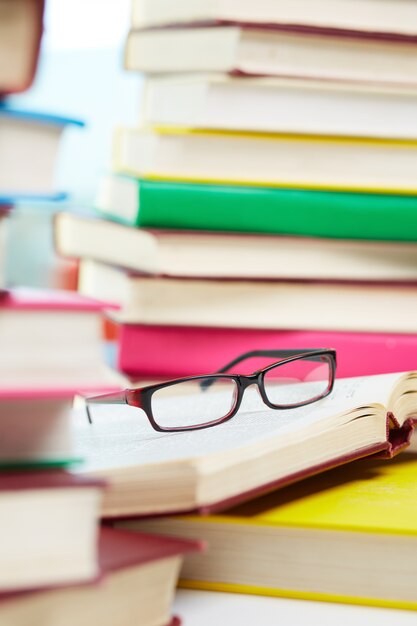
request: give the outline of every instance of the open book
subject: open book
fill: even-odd
[[[357,458],[377,453],[392,456],[408,445],[417,411],[417,371],[403,374],[393,374],[337,380],[333,391],[329,396],[314,404],[289,410],[266,410],[253,387],[249,388],[238,413],[230,421],[206,430],[175,433],[154,432],[143,413],[133,406],[94,406],[93,423],[89,425],[84,410],[76,414],[74,422],[77,453],[87,461],[79,471],[109,480],[102,513],[106,518],[192,511],[208,512],[222,509],[274,487],[280,486]],[[172,412],[176,410],[175,396],[172,396]]]

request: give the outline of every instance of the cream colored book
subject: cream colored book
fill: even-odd
[[[241,131],[289,133],[320,135],[417,139],[417,123],[415,112],[417,101],[417,88],[387,85],[376,86],[370,83],[351,83],[339,81],[274,78],[234,77],[223,74],[208,74],[147,77],[145,84],[140,119],[141,124],[157,127],[181,127]]]
[[[233,328],[300,329],[375,332],[395,332],[412,333],[417,332],[417,291],[414,285],[404,285],[307,281],[184,278],[137,274],[84,258],[80,265],[79,288],[83,294],[102,301],[118,303],[121,307],[119,311],[108,311],[112,317],[122,323]]]
[[[145,30],[131,30],[126,42],[125,63],[127,69],[153,74],[191,72],[214,72],[241,73],[248,75],[340,80],[415,85],[417,80],[417,46],[414,38],[400,40],[390,37],[368,37],[335,33],[276,25],[268,27],[235,23],[231,25],[199,25],[193,28],[178,26]]]
[[[174,277],[274,279],[322,279],[371,281],[417,281],[417,246],[413,243],[302,238],[248,234],[204,232],[134,228],[106,220],[66,212],[57,214],[55,221],[55,245],[60,255],[72,258],[86,258],[136,271]]]
[[[189,23],[205,21],[218,21],[246,22],[259,24],[266,23],[300,24],[314,27],[394,33],[417,35],[417,8],[414,0],[362,0],[353,3],[352,0],[272,0],[258,0],[254,3],[250,0],[170,0],[133,0],[132,22],[133,28],[139,28],[176,23]]]
[[[115,171],[140,177],[167,180],[210,182],[279,187],[383,192],[388,193],[416,193],[417,141],[384,140],[336,137],[180,130],[175,128],[147,129],[135,129],[123,128],[115,132],[113,154]]]

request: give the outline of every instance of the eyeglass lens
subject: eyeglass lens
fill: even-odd
[[[151,401],[152,412],[155,422],[162,428],[189,428],[215,422],[228,415],[235,405],[238,391],[236,382],[229,378],[218,377],[214,378],[203,378],[181,382],[160,389],[153,393]]]
[[[307,358],[303,358],[279,365],[267,371],[264,376],[264,383],[265,393],[270,403],[279,406],[291,407],[318,399],[327,393],[331,383],[332,375],[331,362],[330,357],[325,355]]]

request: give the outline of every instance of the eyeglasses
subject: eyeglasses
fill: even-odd
[[[90,404],[126,404],[143,410],[153,428],[160,432],[173,432],[204,429],[226,422],[238,412],[245,390],[252,385],[256,385],[262,399],[269,408],[280,410],[296,408],[313,403],[329,395],[333,388],[336,368],[336,351],[331,349],[316,349],[312,350],[261,350],[249,352],[241,355],[225,366],[215,374],[186,377],[144,387],[86,398],[87,417],[92,424]],[[225,373],[243,360],[255,357],[279,358],[280,360],[273,363],[248,375]]]

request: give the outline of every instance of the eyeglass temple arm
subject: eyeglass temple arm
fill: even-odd
[[[307,353],[322,352],[323,349],[300,348],[298,349],[286,349],[264,350],[258,350],[250,351],[240,355],[223,367],[215,372],[217,374],[225,373],[235,365],[247,359],[257,357],[287,357],[296,356],[303,353]],[[201,382],[200,386],[202,390],[209,388],[212,384],[212,380],[206,379]],[[321,357],[319,356],[316,357],[311,353],[308,358],[313,361],[315,360],[320,361]]]
[[[239,356],[217,371],[216,373],[225,373],[235,365],[244,360],[256,357],[289,357],[304,353],[320,352],[323,350],[321,349],[312,350],[311,348],[299,349],[295,349],[259,350],[250,351]],[[315,360],[320,360],[319,356],[310,355],[308,359]]]
[[[90,407],[91,404],[128,404],[127,395],[127,389],[119,392],[114,392],[106,394],[90,397],[85,398],[85,406],[88,420],[91,425],[92,421]]]

